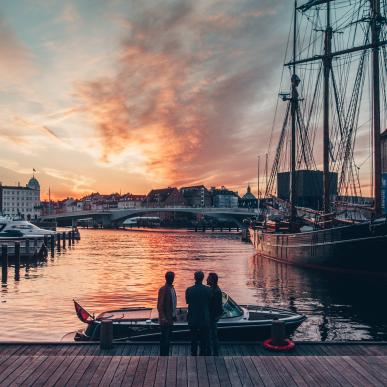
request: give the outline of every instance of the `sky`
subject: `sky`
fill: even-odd
[[[68,0],[1,0],[0,5],[0,131],[0,181],[4,184],[26,184],[34,169],[42,187],[41,196],[47,198],[49,187],[52,199],[81,196],[93,192],[108,193],[115,192],[143,194],[154,188],[203,184],[209,187],[224,185],[243,194],[249,182],[254,193],[257,185],[257,155],[261,156],[262,164],[268,148],[292,13],[292,1],[276,0]],[[270,158],[275,149],[272,144]]]
[[[256,185],[257,173],[257,155],[266,153],[289,26],[290,3],[279,0],[163,1],[97,0],[58,1],[54,0],[2,0],[0,4],[0,141],[0,180],[4,184],[26,183],[34,167],[42,188],[42,197],[46,197],[50,186],[52,198],[78,197],[93,191],[145,193],[153,188],[203,183],[207,186],[226,186],[243,192],[249,182]]]

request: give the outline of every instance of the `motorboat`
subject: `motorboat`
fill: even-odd
[[[25,237],[32,238],[42,238],[45,236],[55,235],[57,232],[50,230],[42,229],[28,221],[24,220],[14,219],[7,217],[0,217],[0,238],[21,238]]]
[[[16,253],[15,241],[20,243],[20,257],[29,257],[33,256],[43,258],[47,257],[48,252],[47,247],[44,242],[44,238],[56,234],[56,232],[54,231],[42,229],[31,223],[25,220],[14,219],[7,217],[0,217],[0,245],[7,245],[7,252],[9,257],[12,258]]]
[[[283,322],[288,336],[292,335],[301,323],[306,320],[306,316],[291,311],[269,307],[250,305],[239,305],[227,294],[223,292],[223,315],[218,323],[218,331],[219,339],[225,341],[237,341],[264,340],[270,338],[271,327],[273,320],[279,320]],[[126,308],[106,311],[95,317],[84,309],[78,302],[74,300],[75,309],[79,319],[87,325],[85,329],[76,332],[74,339],[78,341],[99,341],[102,320],[111,320],[113,325],[113,340],[142,341],[155,341],[160,339],[160,328],[157,309],[144,307]],[[177,316],[173,326],[173,340],[190,340],[190,333],[187,321],[187,307],[178,307],[176,312]]]

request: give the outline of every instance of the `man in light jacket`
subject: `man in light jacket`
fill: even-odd
[[[158,300],[157,307],[159,315],[159,321],[161,333],[160,342],[160,356],[168,356],[169,354],[170,343],[171,339],[173,323],[176,317],[176,305],[177,301],[176,294],[173,284],[174,279],[175,275],[174,272],[168,272],[165,275],[166,284],[160,288],[158,294]]]

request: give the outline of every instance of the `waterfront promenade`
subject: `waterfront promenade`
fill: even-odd
[[[174,344],[171,357],[158,357],[158,343],[116,344],[112,350],[100,350],[99,344],[67,343],[38,343],[34,344],[0,343],[0,386],[66,386],[174,386],[309,386],[313,385],[334,386],[387,386],[387,343],[305,343],[297,343],[294,351],[287,353],[274,353],[264,350],[259,343],[244,343],[222,344],[219,357],[188,357],[189,345],[185,343]]]

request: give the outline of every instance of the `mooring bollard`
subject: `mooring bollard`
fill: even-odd
[[[109,349],[113,348],[113,322],[110,320],[103,320],[101,321],[100,340],[100,349]]]
[[[7,282],[8,268],[8,246],[4,244],[2,246],[2,256],[1,260],[2,264],[2,282]]]
[[[285,340],[286,338],[285,325],[283,321],[277,320],[273,320],[271,328],[271,331],[272,345],[277,346],[282,346],[287,343],[286,342]]]
[[[66,248],[66,233],[64,232],[62,234],[63,250],[64,249]]]
[[[15,280],[17,280],[18,281],[20,277],[20,242],[15,242]]]
[[[55,246],[55,236],[56,235],[52,234],[50,240],[50,244],[51,256],[54,256]]]

